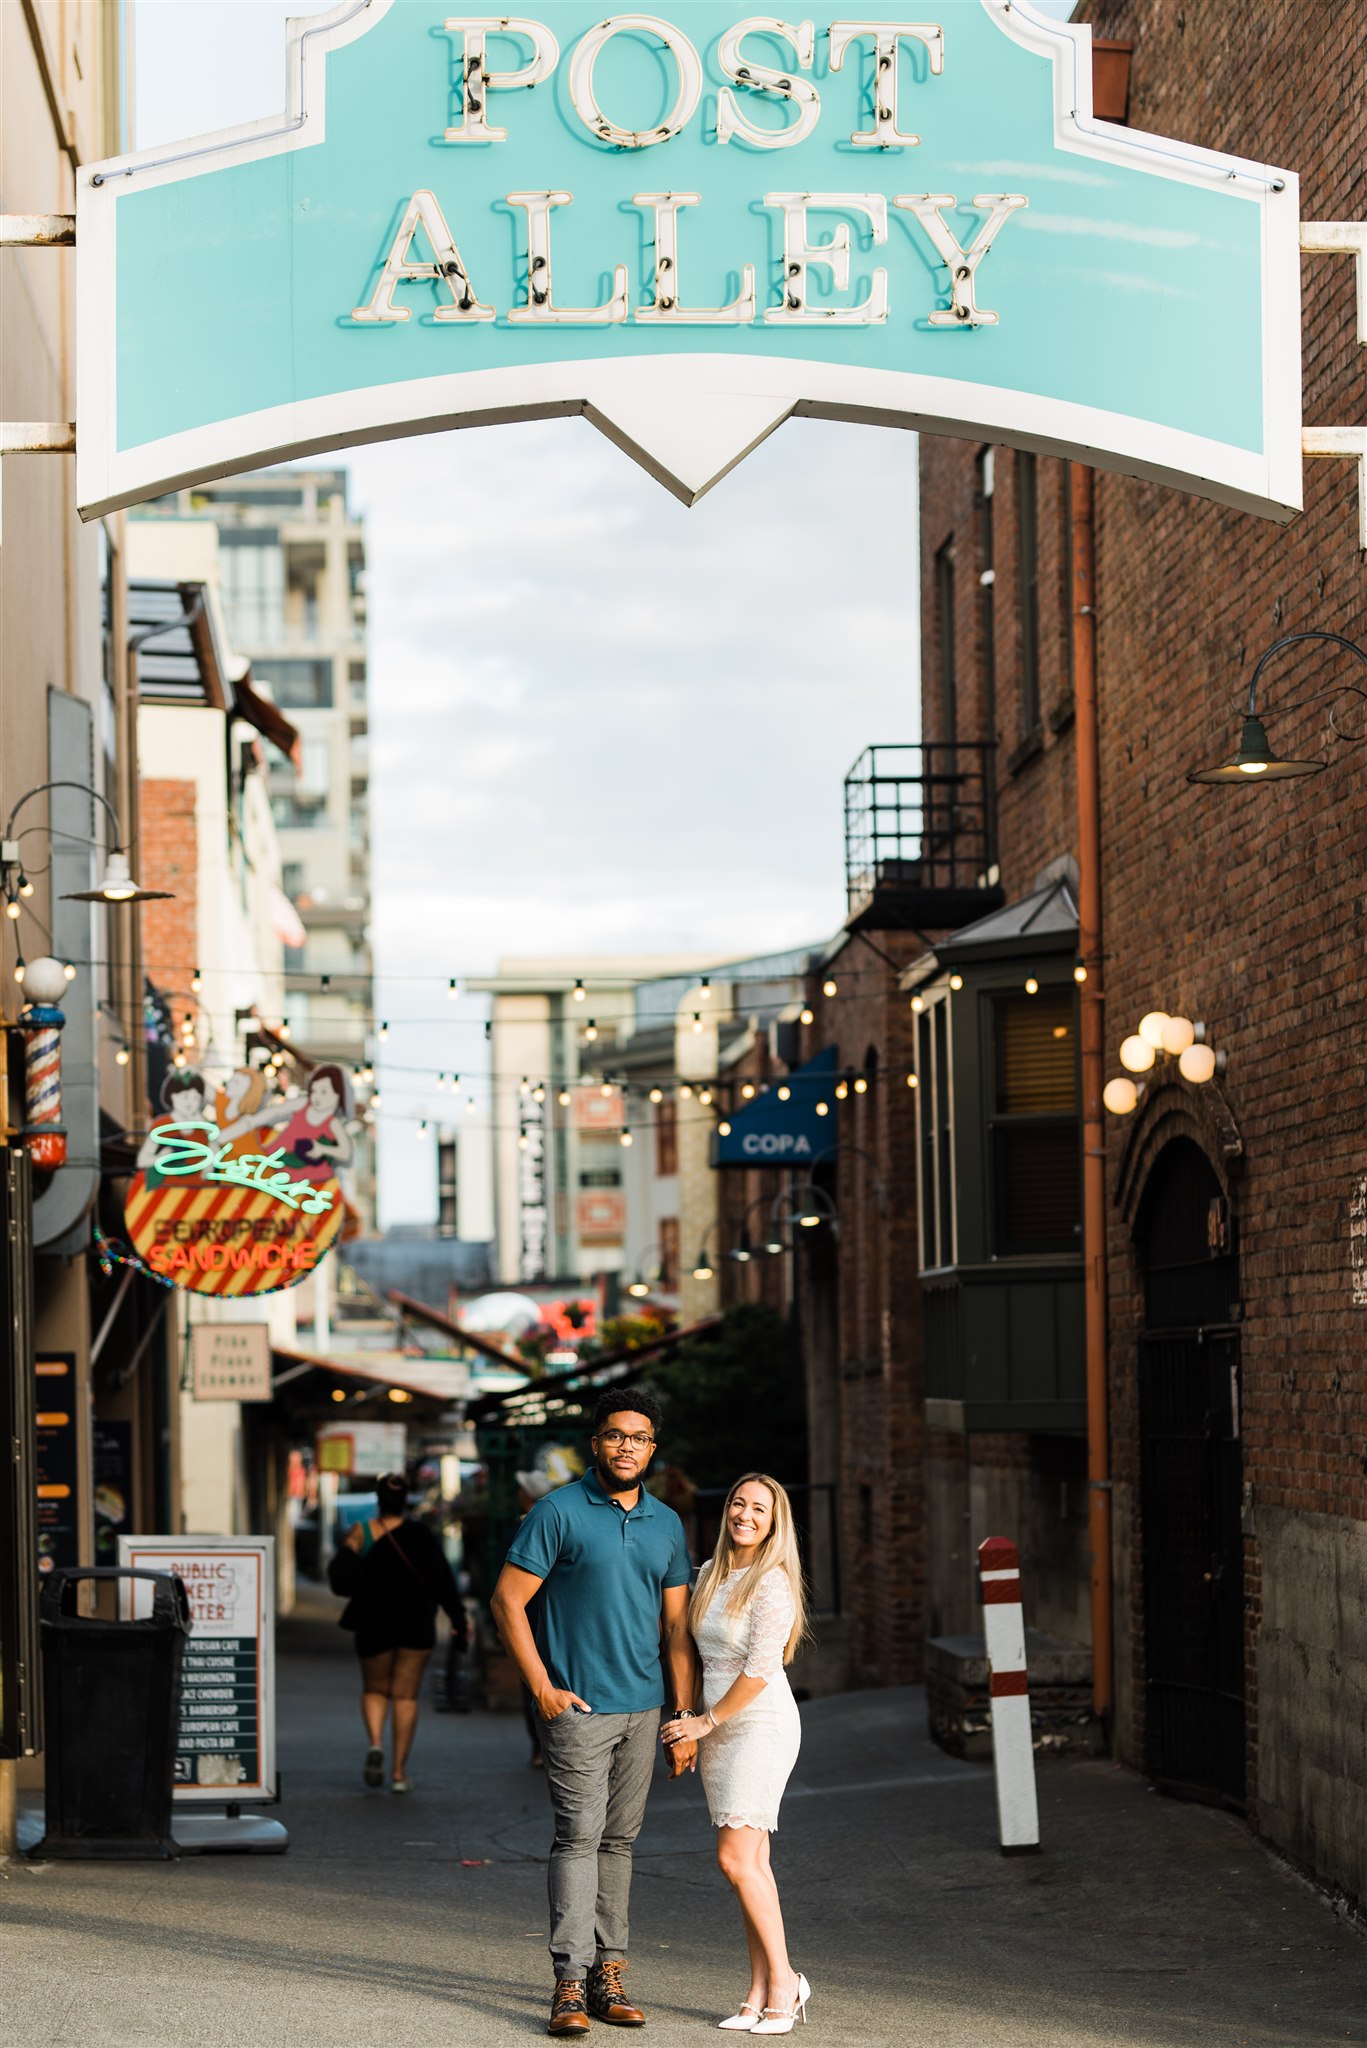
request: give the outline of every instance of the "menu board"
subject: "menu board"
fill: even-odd
[[[42,1575],[79,1563],[79,1516],[76,1357],[69,1353],[43,1353],[36,1358],[35,1439],[38,1571]]]
[[[264,1537],[130,1537],[119,1538],[119,1564],[139,1569],[175,1573],[187,1587],[193,1622],[184,1657],[181,1719],[176,1751],[175,1800],[188,1805],[276,1798],[274,1704],[274,1538]],[[151,1615],[153,1587],[136,1579],[121,1586],[125,1612],[135,1619]]]

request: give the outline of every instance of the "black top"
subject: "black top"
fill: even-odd
[[[355,1631],[359,1653],[369,1656],[391,1648],[431,1649],[435,1642],[435,1613],[439,1606],[448,1614],[456,1640],[465,1641],[467,1621],[454,1576],[437,1539],[426,1526],[407,1519],[395,1529],[369,1543],[362,1553],[343,1542],[329,1564],[328,1576],[333,1592],[349,1597],[340,1625]]]

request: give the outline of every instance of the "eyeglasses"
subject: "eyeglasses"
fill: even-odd
[[[598,1441],[610,1449],[626,1444],[637,1450],[643,1450],[650,1447],[656,1441],[651,1435],[642,1433],[626,1434],[618,1429],[609,1429],[599,1433]]]

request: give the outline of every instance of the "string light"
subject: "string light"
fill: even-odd
[[[605,1099],[610,1099],[613,1093],[613,1085],[610,1080],[605,1079],[600,1085],[600,1095]]]
[[[834,1092],[837,1099],[842,1100],[846,1099],[849,1092],[848,1085],[843,1079],[836,1084]]]
[[[834,978],[829,977],[823,982],[822,989],[823,995],[829,998],[834,997],[837,993],[837,983]]]
[[[620,1134],[619,1141],[620,1145],[625,1148],[630,1148],[634,1142],[632,1133],[629,1127],[625,1127]]]
[[[693,1092],[691,1086],[687,1083],[682,1083],[679,1088],[679,1094],[681,1099],[686,1100],[691,1100]]]
[[[915,1072],[910,1072],[907,1077],[907,1086],[912,1089],[916,1089],[919,1085],[919,1078]]]
[[[421,1139],[426,1138],[428,1131],[428,1120],[424,1118],[419,1120],[417,1131],[417,1136]]]
[[[281,1019],[278,1029],[278,1035],[283,1038],[288,1039],[291,1034],[291,1028],[288,1016]]]
[[[381,1105],[382,1099],[381,1093],[377,1090],[372,1095],[370,1104],[371,1108],[377,1108]]]
[[[586,993],[582,978],[576,978],[573,991],[573,999],[577,1002],[583,1002],[586,998]]]
[[[30,878],[21,871],[18,887],[20,896],[26,899],[32,898],[35,892],[34,885]]]
[[[727,1120],[723,1119],[718,1125],[718,1134],[722,1137],[726,1137],[730,1135],[732,1130],[732,1124]]]
[[[749,1100],[753,1098],[756,1091],[753,1083],[748,1081],[742,1084],[741,1091],[742,1099]]]
[[[816,1114],[820,1116],[826,1116],[829,1112],[829,1104],[824,1101],[818,1101],[815,1106]]]
[[[658,1087],[652,1087],[649,1093],[649,1101],[653,1104],[660,1104],[663,1100],[663,1091]]]
[[[710,1089],[705,1088],[700,1090],[698,1098],[701,1105],[706,1107],[711,1105],[713,1098]]]
[[[323,973],[320,977],[320,992],[329,992],[331,989],[331,977],[330,973]]]
[[[467,1114],[473,1115],[476,1110],[476,1102],[474,1096],[468,1096],[466,1106]]]
[[[546,1096],[546,1090],[543,1084],[539,1084],[532,1090],[532,1099],[539,1104],[544,1103]]]
[[[863,1075],[856,1077],[853,1084],[854,1090],[857,1094],[863,1094],[867,1092],[868,1084],[867,1080]]]
[[[1075,961],[1073,969],[1073,980],[1079,985],[1084,984],[1088,977],[1088,968],[1080,958]]]
[[[339,1387],[334,1387],[331,1391],[331,1399],[336,1403],[344,1402],[347,1398],[346,1391]]]
[[[590,1016],[585,1028],[584,1035],[585,1042],[592,1043],[596,1041],[599,1035],[595,1020]]]
[[[924,999],[918,994],[911,998],[910,1007],[913,1013],[919,1016],[924,1012],[925,1006]]]
[[[453,1001],[457,999],[459,995],[459,987],[458,980],[453,977],[448,980],[448,990],[447,988],[448,999]]]
[[[695,1011],[692,1020],[692,1029],[694,1033],[701,1033],[703,1028],[701,1014]]]
[[[712,992],[710,978],[706,976],[701,978],[700,989],[700,1000],[705,1001],[710,1000]]]
[[[567,1088],[563,1088],[559,1091],[557,1099],[560,1106],[565,1107],[569,1107],[572,1101],[572,1097],[570,1092]]]
[[[530,1084],[527,1076],[523,1075],[520,1080],[519,1087],[519,1096],[526,1097],[530,1092]]]
[[[1039,986],[1038,980],[1034,976],[1027,978],[1025,985],[1025,990],[1027,994],[1033,996],[1038,992]]]
[[[963,987],[963,977],[959,974],[955,973],[950,975],[949,982],[949,986],[952,991],[960,991]]]
[[[120,1045],[114,1054],[116,1065],[125,1066],[129,1063],[130,1055],[127,1046]]]
[[[435,1083],[437,1091],[444,1091],[446,1086],[446,1078],[444,1072],[439,1072]]]
[[[378,1030],[377,1037],[380,1042],[386,1042],[389,1036],[389,1025],[387,1021],[382,1021]]]
[[[518,1144],[519,1149],[525,1151],[529,1148],[529,1137],[525,1130],[519,1132]]]
[[[177,1049],[173,1057],[173,1066],[179,1069],[184,1069],[187,1064],[186,1056],[183,1051]]]
[[[804,1006],[800,1013],[799,1020],[802,1025],[807,1026],[811,1025],[814,1020],[814,1014],[810,1007]]]
[[[788,1101],[791,1096],[791,1089],[786,1083],[779,1086],[777,1091],[778,1099],[784,1102]]]
[[[196,966],[192,975],[190,985],[193,992],[197,994],[201,992],[203,987],[203,978],[200,968]]]
[[[17,920],[21,914],[19,901],[14,897],[9,897],[6,902],[5,908],[6,914],[11,920]]]
[[[64,964],[63,969],[64,977],[68,983],[74,982],[77,972],[76,966],[69,961]]]

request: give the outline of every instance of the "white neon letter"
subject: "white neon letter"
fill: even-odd
[[[700,195],[694,192],[635,194],[632,203],[639,207],[651,207],[654,212],[655,270],[652,304],[636,310],[634,319],[647,323],[712,324],[744,325],[755,320],[757,308],[756,275],[753,264],[743,265],[740,294],[729,304],[714,308],[685,308],[681,303],[678,246],[678,212],[681,207],[700,204]]]
[[[887,271],[880,267],[874,270],[867,298],[849,307],[811,308],[807,299],[807,272],[814,263],[829,270],[835,290],[849,289],[851,238],[848,222],[838,223],[830,240],[814,243],[809,240],[808,209],[864,213],[872,224],[874,243],[881,244],[887,240],[887,202],[882,194],[820,194],[782,193],[765,195],[765,205],[784,209],[783,305],[765,311],[764,321],[773,324],[879,324],[888,316]]]
[[[597,308],[557,309],[552,301],[550,209],[572,203],[572,195],[566,192],[524,192],[507,194],[508,204],[526,209],[528,228],[528,268],[525,303],[508,311],[509,323],[604,325],[626,321],[628,313],[628,273],[625,264],[614,267],[612,292],[607,302]]]
[[[703,85],[702,63],[692,43],[672,24],[646,14],[625,14],[603,20],[587,32],[577,46],[570,67],[570,97],[577,113],[589,131],[605,143],[624,148],[644,148],[669,139],[684,127],[697,109]],[[667,46],[676,62],[680,86],[673,108],[659,126],[648,131],[631,131],[610,122],[599,107],[594,88],[594,69],[598,56],[609,41],[620,32],[653,35]]]
[[[353,309],[350,318],[357,323],[381,323],[408,322],[412,308],[394,305],[393,292],[398,283],[425,281],[447,286],[453,303],[439,306],[433,316],[436,322],[490,321],[495,318],[494,309],[479,303],[438,202],[430,190],[414,192],[396,234],[369,303]],[[432,261],[412,261],[409,254],[415,234],[420,227],[434,252]]]
[[[810,20],[794,25],[769,16],[750,16],[728,29],[719,40],[719,63],[725,75],[736,85],[753,92],[775,93],[799,107],[798,119],[782,129],[766,129],[755,125],[741,110],[735,95],[725,87],[719,92],[716,131],[718,144],[726,144],[734,137],[757,149],[787,148],[796,144],[812,132],[820,116],[820,97],[815,85],[776,69],[746,60],[740,51],[744,38],[753,33],[766,33],[786,40],[795,50],[798,69],[811,70],[814,58],[814,24]]]
[[[916,216],[951,275],[951,307],[930,312],[928,324],[939,327],[998,325],[998,313],[978,307],[975,297],[975,275],[1004,221],[1029,203],[1022,195],[976,195],[971,204],[989,215],[967,248],[962,246],[942,217],[941,209],[958,204],[953,194],[894,195],[892,205]]]
[[[463,36],[460,86],[462,109],[461,124],[443,131],[447,143],[481,143],[507,140],[506,131],[487,125],[487,93],[534,87],[550,78],[559,60],[559,45],[549,28],[539,22],[517,17],[449,17],[444,24],[446,32]],[[486,40],[494,34],[518,38],[532,44],[532,62],[513,72],[489,72],[486,63]]]
[[[872,37],[875,51],[874,126],[871,130],[852,133],[851,144],[863,147],[909,147],[920,143],[919,135],[901,132],[898,117],[898,70],[899,46],[902,38],[912,38],[928,48],[930,73],[938,75],[943,72],[944,54],[943,27],[935,24],[892,23],[860,20],[835,22],[830,27],[830,63],[832,71],[841,70],[850,43],[862,37]]]

